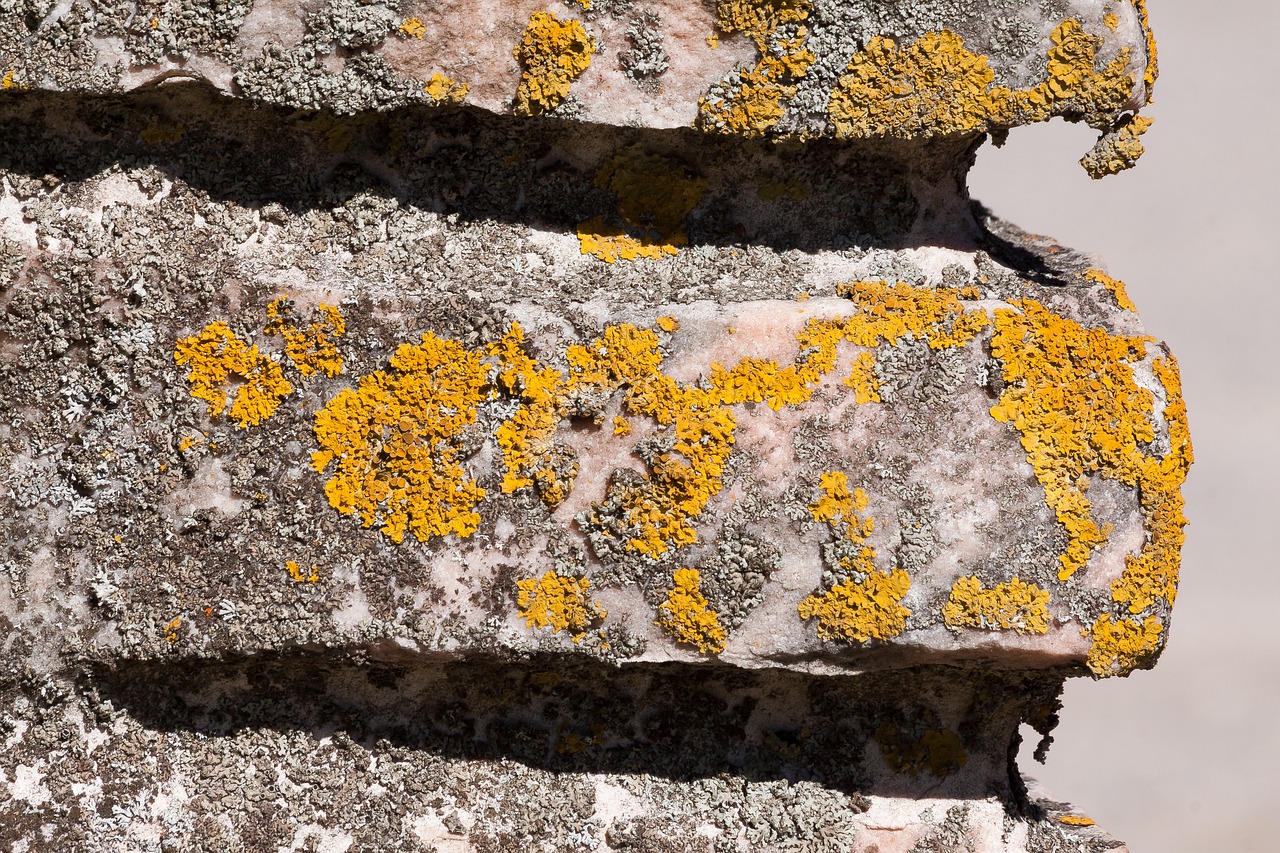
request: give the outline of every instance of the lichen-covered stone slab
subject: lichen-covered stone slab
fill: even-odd
[[[901,193],[899,213],[827,202],[848,184],[806,182],[811,154],[759,144],[727,150],[714,139],[673,154],[661,135],[528,123],[514,134],[483,114],[401,114],[357,121],[252,110],[232,103],[163,95],[69,109],[30,95],[11,109],[23,144],[8,152],[0,214],[5,256],[0,453],[6,533],[0,591],[6,661],[15,669],[97,659],[197,657],[319,646],[447,658],[557,651],[618,662],[697,661],[831,673],[932,662],[1116,674],[1150,664],[1165,642],[1181,541],[1181,484],[1190,456],[1175,361],[1141,329],[1121,286],[1073,254],[973,220],[946,178],[917,196],[900,176],[926,186],[934,147],[886,161],[836,145],[873,199]],[[838,237],[839,218],[898,236],[926,229],[938,210],[963,213],[952,248],[876,249]],[[831,231],[766,230],[769,222],[824,222]],[[758,228],[775,242],[739,248],[732,237]],[[153,144],[147,130],[179,126],[181,139]],[[503,153],[492,166],[464,155],[475,148]]]
[[[174,80],[200,80],[227,94],[265,103],[349,113],[414,104],[470,104],[498,114],[553,115],[601,124],[664,128],[695,126],[713,134],[848,138],[921,137],[994,131],[1058,116],[1087,121],[1105,134],[1084,164],[1095,176],[1126,168],[1139,155],[1147,122],[1131,115],[1149,101],[1157,60],[1143,0],[1067,0],[1049,3],[883,2],[879,0],[720,0],[716,2],[505,2],[295,3],[279,0],[245,2],[54,3],[50,0],[0,11],[0,73],[5,87],[92,93],[140,90]]]

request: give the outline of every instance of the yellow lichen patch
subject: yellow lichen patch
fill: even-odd
[[[999,583],[990,589],[984,589],[977,576],[960,577],[953,585],[948,600],[942,611],[944,624],[952,628],[970,627],[991,630],[1013,630],[1021,634],[1046,634],[1048,629],[1048,605],[1050,593],[1015,577],[1006,583]]]
[[[1165,404],[1161,412],[1167,431],[1169,450],[1159,457],[1148,449],[1155,438],[1153,394],[1137,383],[1130,363],[1146,356],[1147,337],[1112,336],[1099,329],[1086,330],[1074,321],[1057,316],[1033,300],[1022,300],[1015,310],[997,310],[991,353],[1004,362],[1005,389],[991,413],[998,420],[1013,424],[1050,505],[1068,534],[1068,543],[1058,576],[1065,580],[1087,562],[1092,551],[1105,543],[1106,535],[1091,517],[1092,506],[1085,495],[1089,476],[1098,475],[1136,488],[1147,537],[1139,554],[1127,556],[1125,572],[1111,584],[1112,598],[1134,616],[1161,602],[1171,606],[1175,597],[1185,520],[1180,489],[1193,458],[1177,366],[1173,359],[1155,358],[1150,367],[1164,390]],[[1089,666],[1098,675],[1127,671],[1153,654],[1162,625],[1152,615],[1140,625],[1105,614],[1094,626]]]
[[[1180,489],[1193,458],[1177,362],[1171,358],[1154,360],[1152,367],[1165,392],[1166,404],[1162,412],[1167,425],[1170,452],[1161,459],[1144,458],[1139,477],[1139,500],[1147,521],[1147,541],[1140,554],[1126,558],[1126,570],[1111,585],[1113,600],[1127,607],[1128,613],[1137,614],[1162,600],[1171,605],[1175,601],[1181,550],[1184,540],[1183,528],[1187,522],[1183,512],[1184,503]]]
[[[1095,179],[1118,173],[1134,166],[1139,157],[1145,152],[1145,148],[1138,138],[1147,131],[1155,120],[1133,115],[1122,119],[1115,128],[1103,135],[1089,152],[1081,158],[1080,162],[1090,176]]]
[[[171,124],[158,124],[152,125],[140,131],[140,137],[149,144],[157,144],[178,142],[185,136],[186,128],[183,122]]]
[[[1088,269],[1083,276],[1088,280],[1102,285],[1112,294],[1118,306],[1123,310],[1137,312],[1137,307],[1128,296],[1123,282],[1112,278],[1102,271],[1097,269]]]
[[[874,371],[875,361],[874,355],[869,352],[862,352],[854,359],[851,372],[843,381],[845,385],[853,389],[855,393],[855,401],[859,404],[881,401],[879,383]]]
[[[180,339],[175,345],[174,359],[177,366],[188,366],[187,380],[191,387],[192,396],[208,403],[209,417],[219,417],[227,408],[227,384],[233,376],[242,382],[235,391],[230,410],[230,417],[242,427],[259,424],[274,413],[283,398],[292,391],[292,386],[284,377],[279,364],[236,336],[224,322],[209,323],[199,334]]]
[[[1091,826],[1095,825],[1095,821],[1085,816],[1073,815],[1062,815],[1057,819],[1060,823],[1071,826]]]
[[[863,50],[855,54],[833,91],[827,110],[838,138],[894,137],[913,138],[982,131],[1047,120],[1056,115],[1079,117],[1100,128],[1108,126],[1116,112],[1126,106],[1136,80],[1127,72],[1131,54],[1127,47],[1101,69],[1095,66],[1100,40],[1086,33],[1077,20],[1066,20],[1051,33],[1046,79],[1026,91],[993,84],[995,74],[985,57],[965,49],[962,38],[949,30],[927,33],[905,47],[886,37],[874,37]]]
[[[656,320],[656,325],[663,331],[669,334],[673,333],[679,329],[679,323],[673,316],[660,316]]]
[[[899,603],[909,590],[911,583],[906,572],[896,569],[888,573],[870,572],[862,582],[847,579],[834,586],[827,593],[810,595],[797,606],[801,620],[818,619],[818,635],[823,639],[863,643],[871,639],[886,640],[899,634],[905,629],[905,620],[911,613]]]
[[[312,466],[322,474],[331,463],[335,468],[324,487],[329,503],[341,513],[358,515],[365,527],[376,525],[397,544],[408,531],[421,541],[451,533],[465,538],[475,531],[480,519],[474,508],[485,493],[469,476],[459,457],[463,432],[475,422],[478,405],[487,398],[488,367],[479,355],[458,343],[424,332],[420,345],[401,345],[390,359],[391,371],[378,371],[361,379],[357,388],[340,391],[315,417],[314,430],[320,449],[312,454]]]
[[[23,90],[28,88],[15,80],[15,71],[9,69],[0,79],[0,89],[5,90]]]
[[[629,435],[632,431],[632,427],[629,421],[625,418],[621,416],[616,416],[613,420],[613,434],[620,436]]]
[[[563,576],[549,570],[540,578],[521,579],[517,582],[518,592],[517,602],[520,614],[530,629],[550,628],[554,632],[568,631],[574,642],[580,642],[589,628],[603,620],[608,614],[590,600],[588,594],[590,583],[586,578]]]
[[[317,310],[318,320],[303,327],[298,324],[293,315],[291,302],[285,296],[268,303],[267,310],[268,321],[263,332],[268,335],[279,335],[285,340],[285,353],[303,376],[312,376],[318,371],[332,377],[339,374],[343,367],[343,358],[337,348],[336,339],[345,335],[346,327],[344,318],[338,309],[331,305],[321,304]]]
[[[899,603],[910,589],[908,574],[898,568],[888,573],[875,571],[876,550],[864,543],[875,527],[874,519],[860,517],[869,504],[863,489],[849,490],[847,475],[841,472],[826,472],[820,477],[819,486],[822,495],[808,508],[815,521],[828,525],[845,546],[837,549],[837,564],[840,571],[851,576],[822,594],[814,593],[799,603],[798,610],[801,619],[818,618],[818,635],[824,639],[864,643],[873,638],[884,640],[901,633],[910,612]]]
[[[719,83],[712,93],[700,100],[697,125],[704,130],[748,136],[759,136],[773,128],[784,115],[783,101],[795,95],[795,81],[804,76],[816,57],[805,47],[808,31],[804,24],[810,13],[810,0],[720,0],[717,5],[717,27],[725,33],[744,32],[755,44],[760,56],[755,68],[736,72]]]
[[[426,28],[425,23],[419,18],[415,17],[405,18],[397,30],[404,36],[417,39],[422,39],[426,32]]]
[[[938,778],[944,778],[953,774],[968,762],[968,755],[958,735],[949,729],[933,728],[927,729],[915,738],[908,736],[898,724],[884,723],[875,730],[874,736],[889,767],[899,773],[903,773],[915,778],[926,771]]]
[[[700,574],[696,569],[684,568],[673,573],[674,586],[669,592],[667,598],[659,607],[659,618],[656,623],[670,636],[679,642],[695,646],[700,652],[718,654],[725,649],[726,633],[719,621],[717,612],[709,608],[708,602],[700,590]]]
[[[998,309],[991,346],[993,355],[1002,361],[1006,387],[991,413],[997,420],[1015,425],[1028,459],[1046,493],[1046,501],[1066,531],[1069,543],[1060,558],[1059,579],[1068,580],[1108,538],[1091,517],[1091,504],[1085,494],[1089,475],[1097,474],[1135,486],[1150,458],[1139,448],[1155,439],[1151,394],[1136,383],[1130,362],[1143,358],[1148,337],[1113,336],[1100,329],[1086,329],[1074,321],[1056,315],[1032,299],[1014,303],[1021,310]]]
[[[497,357],[499,365],[497,380],[501,388],[524,402],[523,406],[499,426],[495,434],[506,468],[502,484],[503,493],[509,493],[526,486],[537,485],[544,502],[553,507],[560,504],[572,488],[578,465],[554,444],[554,435],[564,412],[565,385],[560,371],[543,366],[525,352],[523,330],[519,324],[513,324],[503,338],[489,347],[488,354]]]
[[[594,40],[589,37],[581,23],[575,20],[560,21],[555,15],[545,12],[535,12],[531,16],[520,42],[512,52],[524,69],[516,94],[515,111],[518,115],[538,115],[555,109],[567,99],[572,82],[587,69],[596,47]]]
[[[1104,25],[1110,30],[1115,32],[1119,24],[1119,19],[1117,15],[1111,12],[1109,12],[1104,15]]]
[[[839,138],[892,136],[908,138],[981,130],[1010,121],[1012,92],[1006,86],[991,86],[995,76],[985,57],[965,50],[961,37],[947,30],[923,35],[911,44],[900,48],[891,38],[875,37],[855,55],[834,90],[827,110]]]
[[[180,637],[179,632],[182,622],[182,617],[179,616],[167,623],[163,630],[163,636],[165,640],[172,644],[176,644]]]
[[[822,493],[818,500],[809,506],[809,510],[815,521],[828,525],[843,538],[853,543],[860,543],[874,532],[875,523],[873,518],[862,519],[859,514],[865,511],[869,504],[867,496],[861,488],[849,489],[847,475],[842,472],[825,472],[819,478],[819,488]]]
[[[1151,662],[1156,654],[1163,627],[1159,619],[1150,615],[1141,623],[1105,614],[1094,623],[1091,632],[1092,643],[1087,660],[1088,668],[1097,676],[1124,675]]]
[[[677,254],[677,244],[669,242],[655,242],[649,238],[634,238],[621,228],[606,225],[603,217],[597,217],[579,225],[577,230],[581,254],[594,256],[601,260],[611,264],[621,260],[629,261],[641,258],[656,260],[665,256]]]
[[[702,198],[707,186],[706,180],[697,176],[677,160],[646,151],[639,146],[628,146],[619,149],[601,168],[594,179],[596,185],[613,193],[618,201],[618,211],[625,227],[617,228],[607,224],[601,216],[579,225],[578,232],[582,254],[593,255],[609,263],[641,257],[652,258],[676,254],[677,248],[688,243],[682,228],[684,220]]]
[[[458,83],[441,73],[437,72],[424,84],[424,91],[431,98],[435,105],[451,104],[455,105],[463,103],[469,91],[469,86],[464,83]]]
[[[319,578],[318,566],[313,565],[308,569],[304,569],[295,561],[290,560],[286,562],[286,569],[291,579],[295,582],[305,582],[315,584]]]
[[[1158,75],[1158,66],[1157,47],[1153,32],[1150,26],[1148,12],[1145,0],[1133,0],[1134,7],[1138,14],[1142,30],[1144,34],[1147,48],[1147,66],[1143,76],[1147,91],[1147,102],[1151,101],[1153,87]]]

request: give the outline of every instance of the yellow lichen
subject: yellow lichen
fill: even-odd
[[[1104,286],[1113,296],[1119,308],[1128,311],[1137,312],[1136,305],[1131,301],[1126,292],[1124,283],[1109,276],[1101,270],[1095,269],[1089,269],[1083,275],[1088,280]]]
[[[140,131],[140,137],[149,144],[157,144],[178,142],[185,136],[186,128],[183,122],[171,124],[154,124]]]
[[[320,447],[311,457],[317,473],[334,464],[335,468],[324,486],[330,504],[341,513],[358,515],[366,528],[376,524],[393,542],[400,542],[407,530],[421,541],[451,533],[465,538],[476,530],[480,519],[474,508],[486,493],[469,476],[460,459],[460,441],[476,419],[478,405],[487,398],[488,367],[478,353],[427,332],[419,345],[401,345],[390,359],[391,371],[378,371],[361,379],[357,388],[339,391],[315,417],[314,432]]]
[[[851,372],[843,381],[845,385],[855,390],[855,401],[859,404],[882,401],[879,392],[880,386],[874,371],[875,357],[869,352],[862,352],[854,359]]]
[[[295,561],[290,560],[286,562],[286,569],[291,579],[296,582],[305,582],[315,584],[319,578],[318,566],[312,565],[308,570],[304,569]]]
[[[1108,538],[1091,517],[1091,505],[1085,494],[1089,475],[1098,474],[1134,486],[1146,457],[1139,446],[1154,440],[1151,394],[1136,383],[1130,363],[1143,358],[1148,337],[1111,336],[1102,329],[1086,329],[1074,321],[1056,315],[1032,299],[1013,303],[1021,310],[998,309],[990,350],[1002,363],[1006,387],[991,413],[997,420],[1015,425],[1028,459],[1046,493],[1046,501],[1068,534],[1068,545],[1060,560],[1059,579],[1068,580]]]
[[[1148,12],[1145,0],[1133,0],[1133,5],[1138,14],[1141,27],[1145,37],[1147,52],[1147,64],[1144,76],[1147,92],[1147,102],[1151,101],[1154,84],[1158,76],[1158,68],[1157,47],[1153,32],[1150,26]]]
[[[1114,128],[1103,135],[1089,152],[1082,157],[1080,162],[1090,176],[1095,179],[1118,173],[1134,166],[1145,149],[1139,139],[1149,128],[1155,120],[1134,115],[1129,115],[1121,119]]]
[[[1151,662],[1158,648],[1163,626],[1159,619],[1150,615],[1141,623],[1105,614],[1094,623],[1091,632],[1092,643],[1087,660],[1088,668],[1097,676],[1124,675]]]
[[[0,79],[0,89],[7,90],[21,90],[27,88],[16,81],[14,70],[8,70]]]
[[[426,28],[425,23],[419,18],[415,17],[405,18],[397,30],[404,36],[422,40],[426,32]]]
[[[990,589],[984,589],[977,576],[960,577],[953,585],[948,600],[942,611],[944,624],[952,628],[970,627],[991,630],[1013,630],[1021,634],[1045,634],[1048,629],[1048,604],[1051,594],[1033,584],[1023,582],[1016,576],[1006,583],[999,583]]]
[[[656,623],[669,635],[679,642],[695,646],[700,652],[718,654],[725,649],[726,633],[719,621],[717,612],[710,608],[707,600],[700,591],[700,574],[696,569],[684,568],[673,573],[673,586],[666,599],[659,607],[659,618]]]
[[[838,138],[896,137],[912,138],[985,131],[1046,120],[1059,114],[1082,119],[1103,130],[1109,127],[1116,112],[1126,107],[1136,81],[1128,71],[1131,53],[1127,47],[1101,69],[1096,67],[1099,39],[1086,33],[1078,20],[1063,21],[1050,35],[1046,80],[1024,91],[994,84],[994,72],[987,59],[966,49],[960,36],[948,30],[927,33],[905,47],[884,36],[873,38],[862,51],[855,54],[833,91],[827,110]]]
[[[621,416],[616,416],[613,420],[613,434],[620,436],[629,435],[632,431],[632,427],[629,421],[625,418]]]
[[[668,315],[658,317],[655,322],[658,327],[663,331],[669,334],[673,333],[679,329],[679,322],[673,317]]]
[[[431,98],[435,105],[451,104],[455,105],[463,103],[469,91],[469,86],[464,83],[458,83],[441,73],[437,72],[424,84],[424,91]]]
[[[1147,534],[1140,553],[1126,557],[1126,570],[1111,586],[1113,599],[1136,615],[1161,602],[1172,606],[1175,596],[1185,520],[1180,489],[1193,458],[1176,361],[1156,357],[1150,367],[1163,388],[1166,403],[1161,413],[1167,429],[1169,450],[1158,457],[1148,448],[1155,438],[1154,397],[1136,381],[1131,364],[1145,357],[1148,338],[1110,335],[1100,329],[1087,330],[1071,320],[1057,316],[1032,299],[997,312],[991,353],[1003,362],[1006,387],[991,415],[1014,425],[1051,508],[1068,534],[1068,545],[1060,560],[1059,578],[1068,580],[1108,538],[1091,517],[1092,507],[1085,494],[1090,476],[1101,476],[1136,488]],[[1107,613],[1094,626],[1095,653],[1090,653],[1089,666],[1100,675],[1150,658],[1159,635],[1160,622],[1151,617],[1141,627],[1126,621],[1114,622]]]
[[[850,576],[824,593],[811,595],[798,604],[800,619],[818,618],[818,635],[824,639],[863,643],[873,638],[884,640],[901,633],[910,612],[899,603],[909,590],[910,582],[907,573],[899,569],[887,573],[875,571],[876,550],[864,543],[874,530],[874,519],[860,517],[868,505],[868,498],[862,489],[849,490],[847,476],[841,472],[826,472],[820,478],[819,487],[822,494],[808,509],[816,522],[827,524],[845,545],[838,552],[837,566],[841,572]]]
[[[896,723],[884,723],[875,729],[874,736],[886,762],[895,772],[907,774],[914,778],[926,771],[938,778],[944,778],[953,774],[968,762],[968,755],[958,735],[949,729],[939,728],[927,728],[917,737],[910,737]]]
[[[1102,70],[1095,69],[1098,40],[1087,34],[1076,20],[1066,20],[1051,35],[1047,77],[1042,83],[1021,92],[993,84],[994,72],[985,57],[966,50],[962,38],[949,30],[927,33],[905,47],[886,37],[875,37],[852,60],[834,90],[828,108],[838,138],[896,137],[911,138],[981,131],[1044,120],[1067,111],[1099,120],[1125,105],[1135,81],[1126,73],[1130,55],[1126,49]]]
[[[267,305],[268,320],[263,332],[268,335],[279,335],[284,339],[286,355],[303,376],[312,376],[318,371],[330,377],[337,376],[343,369],[343,358],[337,348],[336,339],[345,335],[345,319],[336,307],[322,303],[317,310],[318,320],[302,327],[294,319],[291,301],[282,296]]]
[[[165,640],[172,644],[176,644],[180,638],[179,632],[182,622],[182,617],[179,616],[167,623],[163,630],[163,636]]]
[[[688,243],[682,228],[684,220],[701,199],[707,185],[706,180],[695,175],[679,161],[643,150],[640,146],[628,146],[619,149],[601,168],[594,179],[596,185],[616,195],[622,226],[608,225],[602,216],[578,225],[581,252],[611,263],[643,257],[653,259],[676,254],[677,248]]]
[[[227,385],[233,376],[241,382],[234,395],[229,415],[241,428],[259,424],[274,413],[283,398],[292,391],[292,386],[284,377],[279,364],[236,336],[224,322],[214,322],[206,326],[200,333],[177,341],[174,354],[175,364],[188,367],[187,380],[191,387],[192,396],[208,403],[208,413],[211,418],[221,416],[227,407]]]
[[[573,20],[561,21],[553,14],[545,12],[533,12],[520,42],[512,52],[524,70],[517,90],[514,109],[517,115],[538,115],[555,109],[567,99],[571,85],[588,67],[596,46],[580,22]]]
[[[905,627],[905,619],[911,613],[899,603],[909,590],[911,583],[906,572],[896,569],[889,573],[871,572],[861,581],[846,579],[823,594],[812,594],[797,605],[801,620],[818,619],[818,635],[823,639],[863,643],[871,639],[888,639],[901,633]]]
[[[554,632],[568,631],[574,643],[580,642],[589,628],[603,620],[608,614],[590,600],[588,594],[590,583],[587,578],[563,576],[549,570],[540,578],[519,579],[517,602],[520,614],[530,629],[550,628]]]
[[[1117,28],[1119,24],[1119,19],[1117,15],[1111,12],[1109,12],[1104,15],[1104,25],[1110,30],[1114,32]]]
[[[809,31],[803,25],[810,13],[810,0],[720,0],[717,4],[717,27],[724,33],[743,33],[755,43],[760,58],[754,68],[738,71],[718,84],[718,90],[700,100],[697,125],[704,130],[758,137],[773,128],[784,115],[783,101],[796,95],[795,81],[804,76],[816,57],[805,47]]]
[[[1059,823],[1071,826],[1091,826],[1095,825],[1095,821],[1085,816],[1071,815],[1063,815],[1058,818]]]

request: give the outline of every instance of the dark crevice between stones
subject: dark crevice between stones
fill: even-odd
[[[691,129],[624,128],[544,118],[530,119],[496,116],[477,108],[416,106],[347,116],[264,106],[219,95],[200,83],[178,81],[126,95],[94,96],[44,92],[5,93],[0,99],[0,122],[7,140],[0,152],[0,168],[38,178],[77,182],[112,168],[152,167],[212,198],[262,210],[275,203],[295,213],[339,208],[365,192],[396,199],[397,203],[474,222],[486,221],[570,232],[595,218],[642,234],[644,223],[626,225],[615,192],[595,183],[601,170],[619,152],[638,151],[654,155],[674,173],[707,181],[698,203],[681,224],[680,238],[692,246],[764,246],[778,251],[935,246],[972,250],[984,239],[969,207],[964,177],[983,136],[971,134],[919,141],[840,142],[826,139],[778,142],[707,135]]]
[[[680,782],[726,775],[750,781],[809,781],[849,794],[901,797],[1000,798],[1017,813],[1028,806],[1016,765],[1018,726],[1057,699],[1062,677],[1046,672],[1001,672],[933,666],[848,676],[813,676],[785,670],[750,670],[710,664],[650,663],[616,666],[587,659],[541,656],[519,661],[484,658],[448,662],[351,660],[317,652],[293,652],[220,661],[183,660],[117,663],[87,670],[79,688],[97,707],[128,715],[147,730],[206,738],[231,737],[242,731],[306,732],[317,740],[341,732],[371,751],[391,745],[460,761],[512,761],[553,773],[646,774]]]

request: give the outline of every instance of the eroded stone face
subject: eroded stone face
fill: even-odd
[[[1105,134],[1085,165],[1096,176],[1129,167],[1142,150],[1137,138],[1148,126],[1128,115],[1147,103],[1156,74],[1155,55],[1143,2],[971,3],[865,2],[858,0],[722,0],[716,3],[632,2],[364,4],[346,0],[307,4],[271,0],[257,3],[82,3],[0,13],[0,67],[5,87],[100,93],[140,89],[174,79],[201,79],[224,93],[265,103],[349,113],[415,104],[470,104],[498,114],[554,115],[608,125],[659,128],[695,127],[717,135],[863,138],[915,138],[994,131],[1058,116],[1087,121]]]

